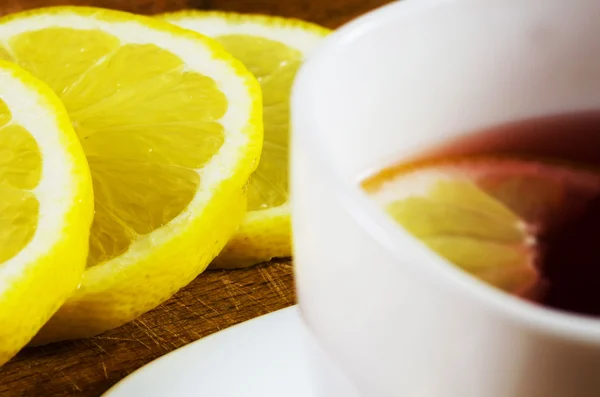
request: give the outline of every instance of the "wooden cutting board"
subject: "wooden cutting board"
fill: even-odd
[[[254,268],[230,271],[207,271],[161,306],[124,326],[91,339],[61,343],[35,348],[26,349],[0,369],[0,396],[99,396],[122,378],[156,358],[193,341],[238,323],[295,304],[291,261],[275,261]],[[53,5],[88,5],[118,9],[145,14],[150,14],[187,8],[206,9],[272,14],[303,19],[334,28],[355,17],[390,1],[386,0],[72,0],[0,0],[0,15],[25,9]]]

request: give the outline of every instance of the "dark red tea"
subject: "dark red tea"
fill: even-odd
[[[415,160],[383,169],[363,182],[363,187],[375,197],[398,222],[440,255],[479,278],[505,290],[557,309],[600,317],[600,111],[525,120],[475,132],[429,151]]]

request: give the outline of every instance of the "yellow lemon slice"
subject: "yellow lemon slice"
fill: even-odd
[[[95,212],[90,239],[90,252],[82,285],[41,331],[36,343],[93,335],[122,324],[155,307],[197,276],[220,251],[242,220],[245,210],[246,182],[258,162],[262,143],[262,109],[260,88],[255,79],[244,67],[210,39],[155,19],[114,11],[93,8],[59,7],[20,13],[0,19],[0,45],[4,56],[19,64],[50,85],[64,103],[88,160],[94,184]]]
[[[401,225],[431,249],[455,265],[482,280],[510,293],[530,298],[538,298],[543,292],[545,281],[543,276],[545,256],[547,248],[545,241],[567,222],[584,214],[586,209],[600,194],[600,175],[597,171],[537,161],[512,158],[468,157],[436,161],[428,164],[390,169],[363,184],[367,192]]]
[[[329,31],[319,26],[298,20],[256,15],[214,12],[186,11],[160,16],[170,22],[213,38],[219,42],[254,74],[262,87],[264,108],[264,145],[260,164],[249,182],[248,213],[241,227],[211,266],[227,268],[242,267],[270,260],[275,257],[291,257],[291,238],[290,213],[288,201],[288,183],[289,101],[292,82],[299,67],[305,58]]]
[[[63,105],[48,87],[24,71],[9,63],[0,60],[0,325],[0,364],[5,363],[25,345],[77,287],[84,271],[88,245],[89,230],[93,213],[92,181],[84,155]]]

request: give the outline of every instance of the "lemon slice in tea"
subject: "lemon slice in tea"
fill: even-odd
[[[503,158],[474,157],[440,161],[390,169],[364,182],[363,187],[404,228],[441,256],[474,276],[510,293],[532,298],[540,292],[544,246],[541,242],[547,235],[570,219],[583,214],[588,204],[600,194],[600,173],[596,171],[530,160]]]

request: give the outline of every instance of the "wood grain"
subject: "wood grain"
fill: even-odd
[[[211,271],[204,273],[164,304],[129,324],[94,338],[26,349],[0,369],[0,396],[68,396],[97,397],[121,379],[152,360],[193,341],[238,323],[291,305],[295,302],[292,266],[290,261],[276,261],[250,269],[227,271]],[[51,0],[0,0],[0,15],[21,10],[52,5],[89,5],[118,9],[145,14],[151,14],[185,8],[212,9],[280,15],[304,19],[333,28],[365,12],[389,2],[389,0],[75,0],[71,1]]]
[[[91,339],[59,343],[47,346],[26,349],[10,362],[0,369],[0,396],[98,396],[119,380],[141,366],[177,348],[210,334],[238,323],[294,304],[294,293],[291,263],[284,261],[262,265],[256,268],[230,271],[211,271],[204,273],[164,304],[134,321],[124,326]]]

